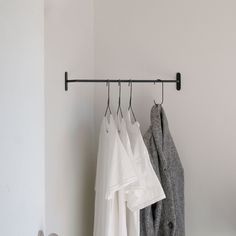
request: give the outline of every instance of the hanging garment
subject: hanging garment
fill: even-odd
[[[112,115],[109,116],[109,122],[105,116],[103,120],[100,131],[99,142],[99,146],[97,162],[97,168],[95,190],[96,191],[95,202],[94,235],[95,236],[124,236],[120,233],[119,218],[119,203],[117,199],[117,192],[123,189],[130,184],[137,181],[137,176],[133,168],[130,158],[127,153],[121,141],[114,122]]]
[[[134,206],[134,200],[130,201],[128,207],[132,210],[138,210],[161,200],[165,198],[165,194],[158,178],[157,177],[150,161],[149,155],[140,130],[140,126],[138,122],[133,123],[131,122],[130,113],[128,112],[125,119],[128,133],[136,165],[136,169],[138,172],[138,178],[141,183],[142,189],[139,194],[136,194],[136,206]]]
[[[126,117],[126,122],[123,118],[121,120],[117,118],[117,124],[121,140],[133,164],[133,166],[139,180],[127,186],[125,189],[118,192],[118,196],[120,203],[121,208],[120,213],[124,213],[124,205],[127,213],[120,216],[120,222],[124,225],[120,227],[127,230],[126,232],[128,236],[140,236],[140,209],[150,205],[155,202],[162,200],[165,196],[164,192],[151,164],[148,154],[148,152],[145,145],[140,131],[138,121],[133,125],[130,119],[130,114],[128,113]],[[127,207],[125,202],[123,200],[123,199],[127,199]],[[129,127],[127,131],[127,126]]]
[[[161,105],[153,105],[151,112],[151,125],[150,127],[144,136],[144,140],[148,150],[151,161],[155,171],[161,182],[166,195],[166,199],[144,209],[140,212],[141,232],[140,231],[141,236],[185,236],[184,213],[184,172],[175,146],[168,127],[168,122],[164,111]]]

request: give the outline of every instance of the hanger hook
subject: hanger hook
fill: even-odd
[[[120,106],[121,94],[121,84],[120,79],[118,83],[119,89],[119,104]]]
[[[128,109],[130,109],[132,106],[132,81],[131,78],[128,85],[130,86],[130,94],[129,105]]]
[[[107,84],[108,90],[108,101],[107,101],[110,106],[110,81],[108,79],[106,86]]]
[[[119,89],[119,96],[118,103],[117,116],[118,116],[120,110],[121,117],[123,118],[123,115],[121,107],[121,83],[120,79],[118,83]]]
[[[108,88],[107,92],[108,90],[107,98],[107,106],[105,111],[105,115],[104,116],[108,115],[107,114],[108,109],[109,111],[109,113],[112,114],[110,107],[110,83],[109,78],[106,83],[106,85]]]
[[[128,110],[131,110],[131,112],[135,122],[136,122],[136,118],[132,107],[132,94],[133,92],[132,81],[131,78],[128,85],[130,86],[130,96]]]
[[[156,82],[161,82],[162,86],[161,92],[162,94],[161,99],[161,103],[159,103],[159,105],[162,105],[164,102],[164,82],[162,80],[158,79],[154,82],[154,86]],[[154,104],[157,105],[158,105],[158,103],[157,104],[155,100],[154,99]]]

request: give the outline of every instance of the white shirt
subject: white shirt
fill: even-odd
[[[120,232],[124,232],[120,235],[136,236],[140,236],[140,224],[139,213],[141,209],[150,205],[165,198],[164,192],[151,164],[148,153],[141,134],[138,123],[132,124],[129,112],[126,117],[126,120],[122,119],[121,120],[117,119],[117,123],[121,140],[124,146],[126,151],[129,156],[133,166],[136,174],[138,178],[138,181],[126,186],[124,190],[119,191],[118,196],[119,200],[119,204],[122,210],[121,212],[122,214],[120,224]]]
[[[137,181],[137,175],[134,170],[132,163],[121,141],[118,133],[112,116],[110,116],[110,123],[105,116],[101,126],[99,141],[99,146],[97,164],[97,168],[95,190],[96,192],[95,203],[94,236],[123,236],[121,230],[120,223],[122,219],[120,218],[121,214],[120,215],[121,207],[118,194],[119,190],[120,191],[133,182]]]
[[[135,167],[135,171],[138,177],[138,181],[126,187],[131,189],[129,190],[127,196],[127,206],[132,211],[128,211],[127,222],[128,236],[135,236],[140,235],[140,216],[139,218],[140,209],[144,208],[165,198],[164,192],[160,182],[152,166],[149,156],[148,151],[144,142],[139,126],[140,126],[138,122],[132,123],[130,116],[130,112],[128,112],[125,118],[126,126],[132,152],[132,157],[133,163]]]

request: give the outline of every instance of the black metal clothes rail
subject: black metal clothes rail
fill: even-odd
[[[68,72],[65,72],[65,91],[68,91],[68,87],[69,83],[84,82],[101,83],[176,83],[176,90],[181,90],[181,73],[176,73],[176,79],[174,80],[163,80],[159,79],[153,80],[140,80],[132,79],[128,80],[122,79],[96,79],[68,79]]]

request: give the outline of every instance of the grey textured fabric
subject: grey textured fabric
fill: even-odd
[[[140,236],[185,236],[184,213],[184,171],[168,127],[168,122],[164,111],[161,105],[153,105],[151,112],[151,125],[150,127],[144,136],[144,141],[147,147],[153,167],[161,183],[167,198],[146,208],[141,210],[140,217]]]

